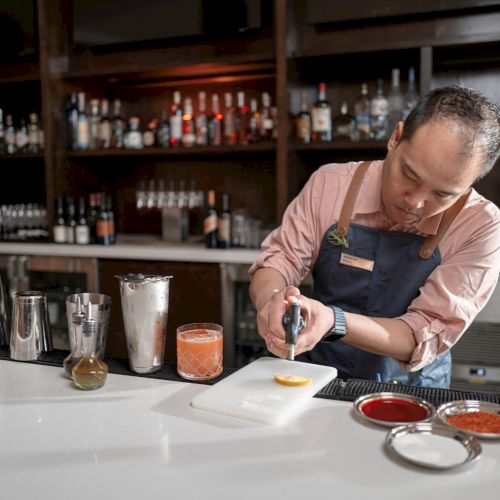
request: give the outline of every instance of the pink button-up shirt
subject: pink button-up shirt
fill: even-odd
[[[487,302],[494,290],[500,271],[500,210],[491,202],[472,190],[463,208],[458,214],[439,244],[441,263],[430,275],[420,289],[420,294],[411,302],[406,313],[398,318],[409,325],[414,334],[417,345],[409,362],[400,364],[405,370],[412,371],[417,370],[433,361],[435,357],[453,346]],[[314,267],[325,232],[338,220],[345,196],[358,162],[342,164],[327,164],[314,173],[298,196],[290,203],[283,217],[282,225],[273,231],[262,243],[262,252],[250,270],[250,276],[259,268],[274,268],[284,276],[287,284],[297,286]],[[358,195],[351,219],[355,223],[388,231],[406,232],[425,236],[436,233],[442,214],[438,214],[411,225],[392,224],[381,213],[381,189],[383,161],[375,161],[368,169]]]

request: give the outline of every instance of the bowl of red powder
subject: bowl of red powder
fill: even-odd
[[[500,439],[500,405],[495,403],[476,400],[460,400],[442,404],[437,411],[437,416],[440,421],[445,424],[462,430],[475,437],[489,439]]]

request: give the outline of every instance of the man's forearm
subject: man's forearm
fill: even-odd
[[[252,278],[249,290],[250,297],[253,304],[257,311],[259,311],[275,292],[285,287],[286,283],[285,278],[277,270],[270,268],[261,268],[255,272]]]
[[[355,347],[377,354],[388,356],[403,362],[409,361],[416,346],[415,338],[411,329],[404,321],[398,319],[378,318],[370,317],[346,312],[347,334],[342,341]]]

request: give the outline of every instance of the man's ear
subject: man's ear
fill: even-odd
[[[404,126],[404,125],[403,121],[399,121],[394,128],[394,129],[388,142],[387,147],[388,152],[395,148],[398,144],[401,138]]]

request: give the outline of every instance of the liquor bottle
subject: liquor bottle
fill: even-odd
[[[3,111],[0,107],[0,154],[4,154],[5,152],[5,133],[3,119]]]
[[[89,198],[89,209],[87,217],[87,221],[89,228],[90,238],[89,243],[96,244],[96,227],[98,208],[99,204],[98,193],[90,193]]]
[[[242,90],[237,93],[237,112],[236,127],[238,138],[237,142],[241,145],[247,145],[250,141],[250,133],[249,129],[250,115],[250,108],[246,105],[245,100],[245,94]]]
[[[331,104],[326,98],[326,83],[323,82],[319,84],[318,97],[317,101],[313,104],[311,112],[312,126],[312,132],[311,137],[313,142],[328,142],[332,140],[332,121]]]
[[[229,195],[225,193],[222,196],[222,212],[219,214],[217,226],[218,242],[218,248],[229,248],[231,244],[231,216],[229,204]]]
[[[99,125],[101,118],[99,114],[99,99],[91,99],[90,104],[89,130],[90,134],[89,139],[90,140],[89,145],[89,149],[97,149],[99,142]]]
[[[157,139],[158,120],[155,117],[148,122],[145,130],[142,135],[142,140],[144,147],[153,147],[156,145]]]
[[[190,97],[186,97],[184,101],[184,108],[182,118],[182,145],[185,147],[194,147],[196,139],[195,130],[195,125],[193,111],[192,101]]]
[[[388,97],[388,115],[387,138],[390,137],[397,123],[402,119],[404,102],[403,95],[400,89],[400,70],[396,68],[392,70],[391,88]]]
[[[418,102],[420,97],[416,90],[415,75],[415,69],[410,66],[408,74],[408,84],[407,89],[404,95],[403,115],[402,118],[405,121],[408,115]]]
[[[203,224],[203,230],[205,238],[206,248],[217,248],[218,227],[217,229],[218,220],[215,201],[215,190],[209,190],[207,194],[207,209]]]
[[[214,93],[212,96],[212,112],[209,121],[209,144],[217,146],[222,145],[223,139],[223,129],[224,115],[220,111],[218,94]]]
[[[16,139],[16,148],[18,153],[24,153],[28,152],[28,133],[25,119],[21,119],[19,123],[19,127],[16,131],[15,135]]]
[[[78,130],[78,101],[77,94],[74,92],[70,94],[66,115],[67,119],[68,139],[68,147],[73,150],[77,150],[78,148],[77,142]]]
[[[143,149],[143,138],[140,129],[140,119],[137,117],[129,117],[129,126],[124,136],[124,147],[127,149]]]
[[[223,133],[224,139],[224,144],[230,145],[234,145],[237,143],[236,118],[236,110],[233,105],[233,98],[231,92],[226,92],[224,95],[225,102],[224,117]]]
[[[111,147],[112,130],[112,126],[109,117],[109,101],[106,99],[102,99],[101,104],[101,116],[100,121],[98,125],[98,147],[103,149],[107,149]]]
[[[357,138],[356,129],[356,122],[355,117],[348,113],[348,104],[346,101],[342,101],[339,114],[333,117],[332,121],[333,131],[333,140],[354,140]]]
[[[260,112],[258,108],[258,103],[257,99],[253,98],[250,101],[250,108],[249,131],[249,143],[258,143],[260,140],[260,133],[261,125],[260,127],[261,117]]]
[[[371,137],[377,140],[384,140],[387,135],[388,102],[387,98],[384,94],[383,83],[383,79],[378,79],[376,93],[370,103]]]
[[[260,132],[260,136],[262,141],[271,141],[273,137],[274,122],[271,113],[271,99],[269,93],[263,91],[262,95],[262,99],[260,126],[261,124]]]
[[[41,113],[40,114],[39,118],[38,135],[38,142],[39,150],[42,151],[44,150],[44,134],[43,123]]]
[[[370,128],[370,100],[368,97],[368,89],[366,83],[362,83],[361,88],[361,92],[355,102],[354,109],[354,114],[356,122],[356,131],[358,140],[365,140],[370,139],[371,135]]]
[[[108,232],[109,236],[110,244],[116,244],[116,236],[115,215],[113,209],[112,200],[110,195],[103,194],[106,199],[106,206],[108,217]]]
[[[304,90],[300,92],[300,110],[296,118],[296,137],[299,143],[309,144],[311,141],[311,134],[312,130],[311,123],[311,115],[309,111],[308,96],[308,92]]]
[[[112,241],[111,238],[109,223],[109,214],[107,208],[107,198],[105,193],[101,193],[100,208],[97,214],[96,221],[96,243],[103,245],[110,245]]]
[[[13,125],[13,120],[12,115],[8,114],[6,117],[5,136],[5,149],[8,154],[13,154],[17,152],[16,143],[16,136],[15,129]]]
[[[53,229],[53,238],[55,243],[66,243],[66,223],[64,211],[64,201],[62,196],[58,196],[56,200],[56,211]]]
[[[75,242],[78,244],[90,244],[90,232],[89,225],[87,219],[86,213],[85,198],[80,196],[79,201],[79,205],[77,223],[75,229]]]
[[[121,115],[121,102],[118,98],[113,101],[113,110],[112,133],[112,147],[116,148],[120,148],[124,147],[125,121]]]
[[[150,178],[149,183],[149,188],[146,194],[146,209],[151,210],[157,207],[157,191],[155,185],[155,180]]]
[[[173,100],[170,111],[170,143],[172,147],[176,147],[180,146],[182,139],[182,119],[183,113],[181,105],[181,95],[180,91],[175,90],[173,94]]]
[[[39,141],[39,133],[38,116],[36,113],[32,113],[29,115],[28,134],[28,151],[32,153],[36,153],[40,151]]]
[[[209,141],[208,134],[208,118],[206,112],[206,91],[200,91],[198,95],[198,112],[195,119],[196,141],[196,145],[203,146],[207,146]]]
[[[85,93],[81,92],[77,94],[78,100],[78,115],[77,138],[77,150],[85,150],[89,148],[90,144],[90,123],[85,111]]]
[[[66,235],[66,243],[72,244],[75,243],[76,224],[76,210],[73,197],[67,197],[67,204]]]
[[[170,148],[170,124],[168,116],[166,110],[162,110],[160,116],[160,122],[158,126],[157,141],[159,146],[165,148]]]

